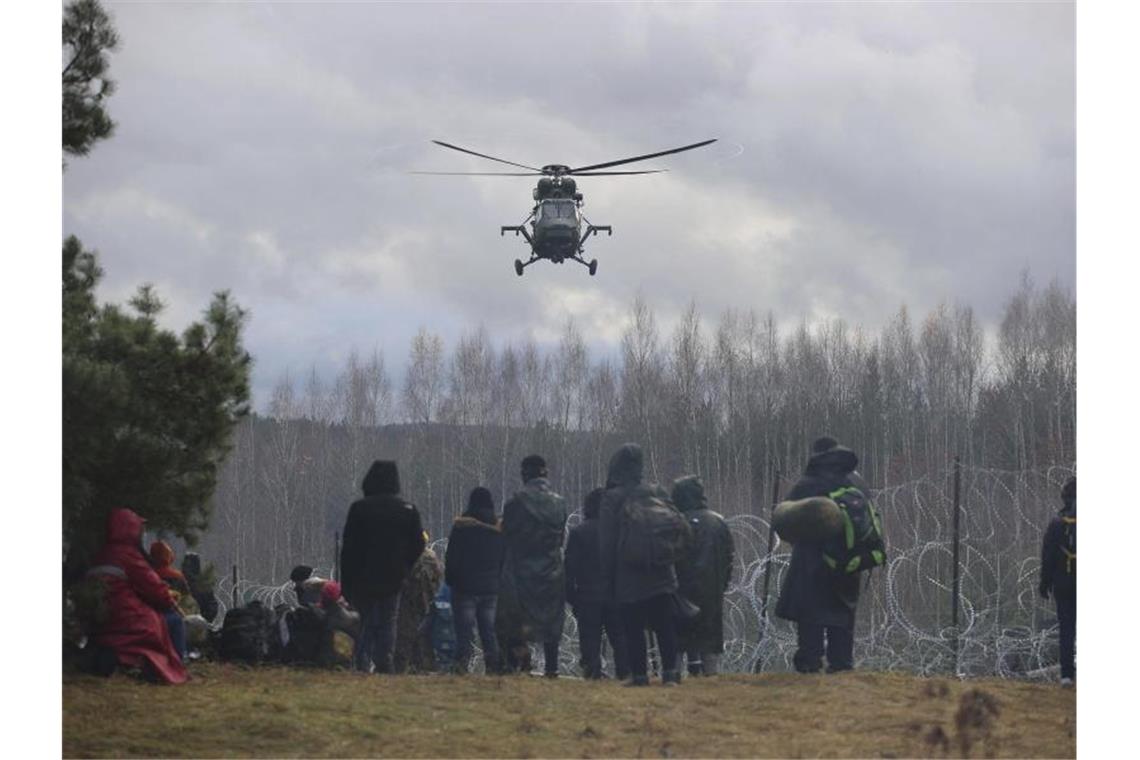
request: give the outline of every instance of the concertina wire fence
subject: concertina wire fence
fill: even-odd
[[[919,675],[947,674],[1037,679],[1057,676],[1057,622],[1052,602],[1041,599],[1037,592],[1041,539],[1047,523],[1060,507],[1059,487],[1075,472],[1075,464],[1015,472],[961,465],[959,548],[960,594],[957,630],[952,619],[953,557],[953,469],[879,490],[872,495],[882,518],[888,553],[887,565],[864,575],[854,638],[857,668],[907,672]],[[720,672],[790,672],[797,639],[793,624],[775,617],[774,610],[791,549],[772,534],[770,551],[767,514],[727,516],[735,544],[734,574],[724,601],[724,648]],[[222,578],[215,589],[222,607],[214,625],[219,626],[229,603],[259,600],[268,607],[297,604],[291,583],[270,586],[239,580],[235,588],[232,578]],[[578,674],[578,636],[575,618],[567,612],[560,658],[562,674]],[[446,538],[430,544],[442,561],[446,548]],[[582,520],[580,511],[570,516],[568,529]],[[332,567],[316,569],[318,576],[332,577]],[[542,663],[540,647],[535,645],[533,662]],[[479,671],[478,640],[472,669]]]

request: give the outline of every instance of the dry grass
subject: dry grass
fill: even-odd
[[[761,675],[686,681],[680,688],[627,689],[611,682],[591,683],[570,679],[426,676],[380,677],[328,671],[201,664],[193,666],[193,682],[181,687],[151,686],[120,675],[106,680],[83,676],[66,676],[63,687],[63,748],[65,757],[301,757],[947,757],[1075,757],[1075,692],[1050,685],[984,680],[961,682],[863,671],[831,676]]]

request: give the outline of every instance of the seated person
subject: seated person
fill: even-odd
[[[324,586],[328,581],[313,574],[313,568],[306,565],[297,565],[291,572],[290,579],[293,583],[298,605],[321,605],[321,593]]]
[[[88,575],[102,580],[107,615],[94,632],[95,643],[114,651],[121,666],[141,669],[163,683],[183,683],[189,678],[171,636],[171,629],[163,622],[163,615],[175,609],[175,601],[168,587],[151,566],[141,546],[144,520],[131,510],[119,507],[112,510],[108,518],[106,543],[97,555]],[[180,616],[177,629],[182,630]]]

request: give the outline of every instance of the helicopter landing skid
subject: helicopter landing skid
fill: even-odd
[[[567,257],[561,260],[573,260],[587,267],[590,275],[594,276],[597,270],[598,261],[594,258],[588,262],[579,255]],[[524,263],[517,258],[514,263],[514,267],[517,275],[522,276],[526,267],[543,258],[533,254],[530,259]]]

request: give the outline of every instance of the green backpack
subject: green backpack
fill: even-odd
[[[871,501],[858,487],[845,486],[829,493],[828,497],[836,503],[843,518],[843,530],[838,536],[824,545],[823,562],[834,572],[841,575],[850,575],[882,566],[886,558],[880,519]]]

